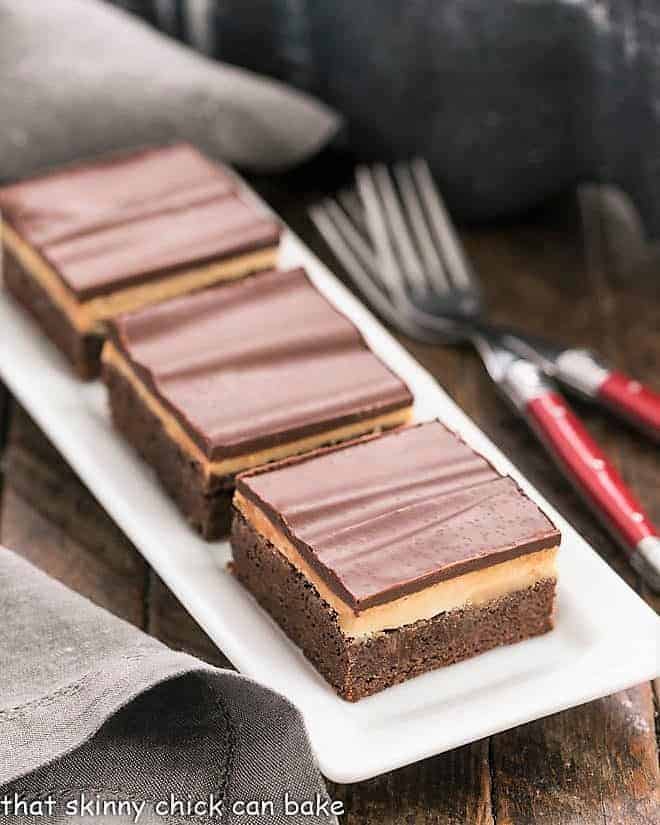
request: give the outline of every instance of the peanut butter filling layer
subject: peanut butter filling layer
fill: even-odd
[[[143,383],[137,376],[128,362],[112,342],[107,341],[102,352],[102,361],[120,373],[132,386],[143,402],[160,420],[169,436],[183,450],[201,465],[205,478],[234,474],[266,463],[313,450],[323,445],[347,440],[368,433],[401,425],[411,418],[412,408],[408,407],[381,415],[274,446],[270,448],[240,455],[221,460],[210,460],[185,430],[177,419]]]
[[[336,611],[340,627],[346,636],[354,638],[366,636],[385,630],[398,628],[454,609],[480,606],[506,595],[532,587],[539,581],[545,579],[556,580],[556,558],[558,546],[525,555],[437,583],[421,590],[395,599],[390,602],[370,607],[357,614],[325,583],[292,543],[259,507],[237,491],[232,502],[254,529],[267,539],[285,558],[315,586],[321,598]]]
[[[82,302],[71,292],[44,258],[28,244],[7,224],[1,224],[2,242],[30,274],[48,293],[53,301],[64,311],[78,331],[82,334],[101,329],[104,321],[119,314],[132,311],[195,290],[223,281],[236,279],[253,272],[273,268],[276,264],[278,250],[275,246],[186,270],[145,283],[121,289],[107,295],[99,296]]]

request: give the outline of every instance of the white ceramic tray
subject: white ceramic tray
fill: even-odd
[[[319,288],[358,325],[379,355],[407,381],[414,393],[418,419],[440,418],[492,461],[503,472],[510,473],[554,520],[563,533],[560,563],[557,623],[554,632],[420,677],[352,705],[339,699],[288,639],[225,569],[230,553],[227,542],[208,544],[199,539],[188,527],[145,466],[111,429],[102,385],[78,383],[54,348],[3,292],[0,296],[0,369],[1,377],[97,498],[202,627],[240,671],[289,697],[301,710],[322,772],[333,781],[348,782],[364,779],[655,677],[660,671],[660,620],[550,505],[520,476],[506,459],[427,374],[297,238],[287,233],[282,244],[281,265],[304,265]]]

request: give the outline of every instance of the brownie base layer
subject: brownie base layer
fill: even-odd
[[[8,291],[34,318],[46,334],[71,364],[77,376],[85,381],[98,377],[100,370],[100,357],[103,344],[103,336],[95,332],[82,332],[75,327],[68,316],[59,306],[39,281],[32,276],[15,256],[10,249],[4,246],[3,273],[5,285]]]
[[[239,511],[234,509],[231,536],[234,573],[342,697],[349,701],[355,701],[426,672],[467,659],[499,646],[513,643],[550,631],[553,625],[552,615],[556,581],[544,578],[533,587],[506,595],[483,606],[454,610],[392,630],[383,631],[362,639],[347,637],[340,628],[336,611],[322,599],[314,586],[262,535],[253,528]]]
[[[103,364],[103,379],[107,387],[112,418],[115,427],[137,451],[147,464],[153,468],[159,480],[191,525],[208,541],[227,535],[230,529],[231,513],[231,502],[234,484],[233,476],[205,478],[202,465],[182,449],[167,433],[160,418],[145,405],[129,381],[109,364]]]

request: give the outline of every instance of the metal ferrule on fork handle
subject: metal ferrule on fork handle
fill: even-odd
[[[531,362],[524,359],[515,359],[507,367],[498,382],[498,386],[501,391],[515,407],[523,414],[530,401],[552,391],[554,386],[549,379],[545,376],[541,369]]]
[[[615,536],[628,555],[631,563],[654,589],[660,590],[660,540],[657,529],[611,463],[552,384],[534,364],[520,359],[512,362],[505,371],[498,385],[525,418],[565,475],[597,515]]]
[[[636,550],[631,557],[631,563],[638,572],[655,592],[660,592],[660,538],[657,536],[648,536],[640,541],[637,546]]]
[[[610,370],[588,349],[569,349],[561,353],[555,361],[555,374],[556,378],[583,396],[600,401],[614,412],[624,418],[655,439],[660,441],[660,394],[618,371]]]

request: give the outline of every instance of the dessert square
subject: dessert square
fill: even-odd
[[[274,267],[281,227],[224,166],[212,162],[186,143],[113,155],[57,170],[0,189],[5,284],[12,295],[32,314],[84,380],[99,375],[100,354],[108,321],[117,315],[223,281]]]
[[[426,672],[551,630],[560,532],[511,479],[502,475],[438,421],[403,428],[241,474],[237,480],[231,540],[234,573],[342,697],[352,702]]]
[[[272,461],[403,423],[410,418],[412,397],[406,385],[371,352],[357,328],[318,292],[302,269],[261,273],[234,283],[179,298],[110,321],[110,336],[103,352],[103,379],[107,385],[114,424],[145,458],[193,526],[208,540],[227,534],[236,473]]]

